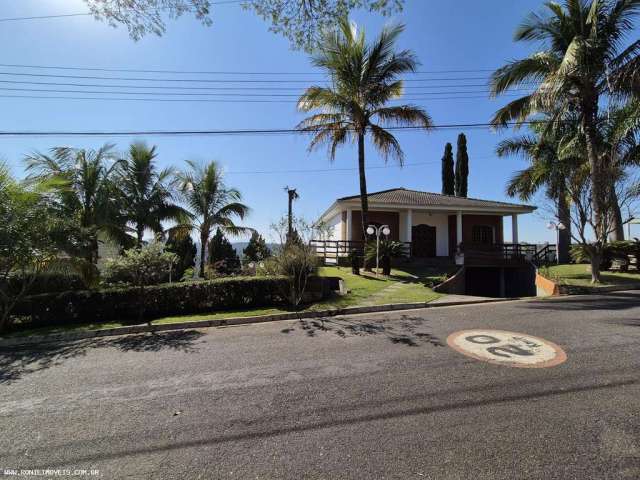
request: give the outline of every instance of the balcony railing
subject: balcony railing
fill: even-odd
[[[338,262],[338,258],[348,256],[353,250],[359,255],[363,255],[364,243],[363,241],[344,240],[311,240],[310,244],[315,249],[317,256],[322,257],[325,263],[334,264]],[[411,256],[411,242],[401,242],[404,246],[405,256]]]
[[[475,265],[518,264],[527,262],[531,262],[537,265],[542,265],[549,264],[555,257],[555,246],[547,245],[540,249],[536,245],[528,244],[494,244],[490,245],[482,244],[461,244],[461,250],[464,254],[464,261],[465,265]]]

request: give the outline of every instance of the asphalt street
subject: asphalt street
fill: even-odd
[[[0,351],[0,477],[4,469],[95,469],[100,476],[81,478],[272,479],[640,479],[640,292],[621,292],[600,296],[537,300],[343,317],[322,321],[285,321],[263,324],[104,338]],[[470,329],[498,329],[532,335],[554,343],[566,353],[566,361],[550,368],[517,368],[485,362],[460,353],[447,345],[447,338],[455,332]]]

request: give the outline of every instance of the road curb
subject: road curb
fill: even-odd
[[[351,314],[378,313],[408,310],[446,307],[501,302],[519,300],[515,298],[492,298],[477,300],[443,302],[437,303],[421,302],[413,303],[391,304],[374,306],[352,307],[337,309],[298,313],[291,313],[246,317],[237,317],[225,319],[183,322],[170,324],[148,325],[137,325],[90,331],[10,338],[0,338],[0,348],[5,347],[29,345],[61,341],[68,341],[107,336],[114,336],[139,333],[230,326],[285,320],[307,319],[323,317],[332,317]]]

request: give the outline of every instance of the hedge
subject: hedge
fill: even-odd
[[[221,310],[272,306],[282,304],[286,301],[283,295],[287,290],[287,280],[281,277],[236,277],[206,281],[175,283],[144,287],[144,318],[149,319],[167,316],[203,313]],[[29,317],[32,325],[37,326],[84,322],[98,323],[112,321],[133,321],[139,319],[140,307],[140,291],[133,287],[92,290],[70,291],[51,294],[34,295],[25,298],[14,311],[15,316]]]
[[[79,275],[74,273],[69,274],[44,272],[37,275],[30,286],[27,294],[36,295],[46,293],[61,292],[73,290],[81,290],[86,288],[85,283]],[[9,291],[13,293],[19,292],[22,288],[23,281],[20,275],[13,275],[9,277]]]

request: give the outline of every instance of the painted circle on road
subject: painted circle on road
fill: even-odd
[[[453,333],[447,338],[447,342],[450,347],[467,356],[486,362],[513,367],[528,368],[542,368],[556,366],[566,361],[566,353],[557,345],[547,340],[526,334],[499,330],[491,330],[479,329],[477,330],[464,330]]]

